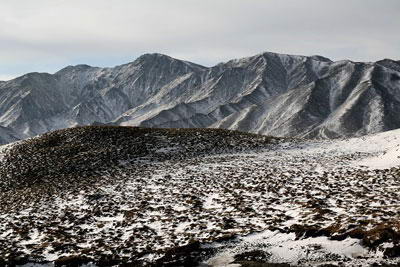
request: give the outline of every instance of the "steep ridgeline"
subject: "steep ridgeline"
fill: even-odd
[[[146,54],[131,63],[111,68],[98,68],[82,65],[66,67],[53,75],[42,73],[31,73],[7,82],[0,83],[0,126],[5,127],[22,139],[52,130],[80,125],[105,124],[150,127],[207,127],[224,128],[278,136],[322,137],[327,138],[354,136],[400,128],[400,61],[384,60],[373,63],[359,63],[348,61],[335,62],[320,56],[305,57],[270,53],[263,53],[252,57],[234,60],[209,68],[158,54]],[[7,143],[7,137],[0,142]]]

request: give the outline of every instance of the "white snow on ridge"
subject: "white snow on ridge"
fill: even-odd
[[[359,166],[366,166],[373,169],[387,169],[393,167],[400,166],[400,145],[398,144],[397,143],[396,147],[389,150],[377,156],[373,157],[367,158],[358,162]]]
[[[354,162],[354,166],[364,166],[373,169],[386,169],[400,166],[400,130],[394,130],[381,133],[375,135],[367,136],[359,138],[354,138],[352,143],[349,143],[353,145],[354,152],[370,152],[376,155],[360,160]]]
[[[304,143],[299,146],[293,146],[291,143],[281,144],[288,147],[284,149],[288,155],[302,155],[307,154],[311,155],[324,154],[338,155],[338,156],[346,154],[358,154],[350,164],[353,167],[361,167],[373,169],[386,169],[394,167],[400,167],[400,129],[394,130],[366,136],[337,140],[310,141],[309,143]]]

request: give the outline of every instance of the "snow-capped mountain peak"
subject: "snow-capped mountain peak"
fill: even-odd
[[[145,54],[130,63],[110,68],[100,68],[83,65],[69,66],[53,74],[39,73],[30,73],[10,81],[0,83],[0,126],[5,127],[22,139],[60,128],[99,123],[122,125],[156,127],[218,127],[278,136],[337,137],[355,136],[400,128],[399,108],[400,94],[400,61],[386,59],[373,63],[352,62],[347,60],[335,62],[321,56],[299,56],[265,52],[254,56],[233,60],[210,67],[206,67],[160,54]]]

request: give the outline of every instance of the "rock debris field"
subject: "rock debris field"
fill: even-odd
[[[395,266],[400,263],[400,176],[398,147],[400,143],[400,131],[393,131],[354,139],[312,141],[308,140],[275,138],[231,131],[208,129],[155,129],[96,126],[55,131],[35,138],[0,147],[0,264],[13,266],[34,263],[45,265],[68,266],[87,264],[102,266],[130,264],[164,266],[252,266],[257,263],[279,263],[283,266],[335,265],[356,266],[376,265]]]

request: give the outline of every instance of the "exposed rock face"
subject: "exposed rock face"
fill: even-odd
[[[146,54],[131,63],[111,68],[98,68],[82,65],[66,67],[53,75],[42,73],[31,73],[7,82],[0,83],[0,125],[14,131],[22,139],[52,130],[80,125],[88,125],[96,123],[151,127],[218,127],[278,136],[332,137],[353,136],[400,128],[400,62],[387,59],[372,63],[359,63],[348,61],[335,62],[320,56],[305,57],[270,53],[263,53],[252,57],[234,60],[209,68],[158,54]],[[10,142],[1,138],[0,143]]]

